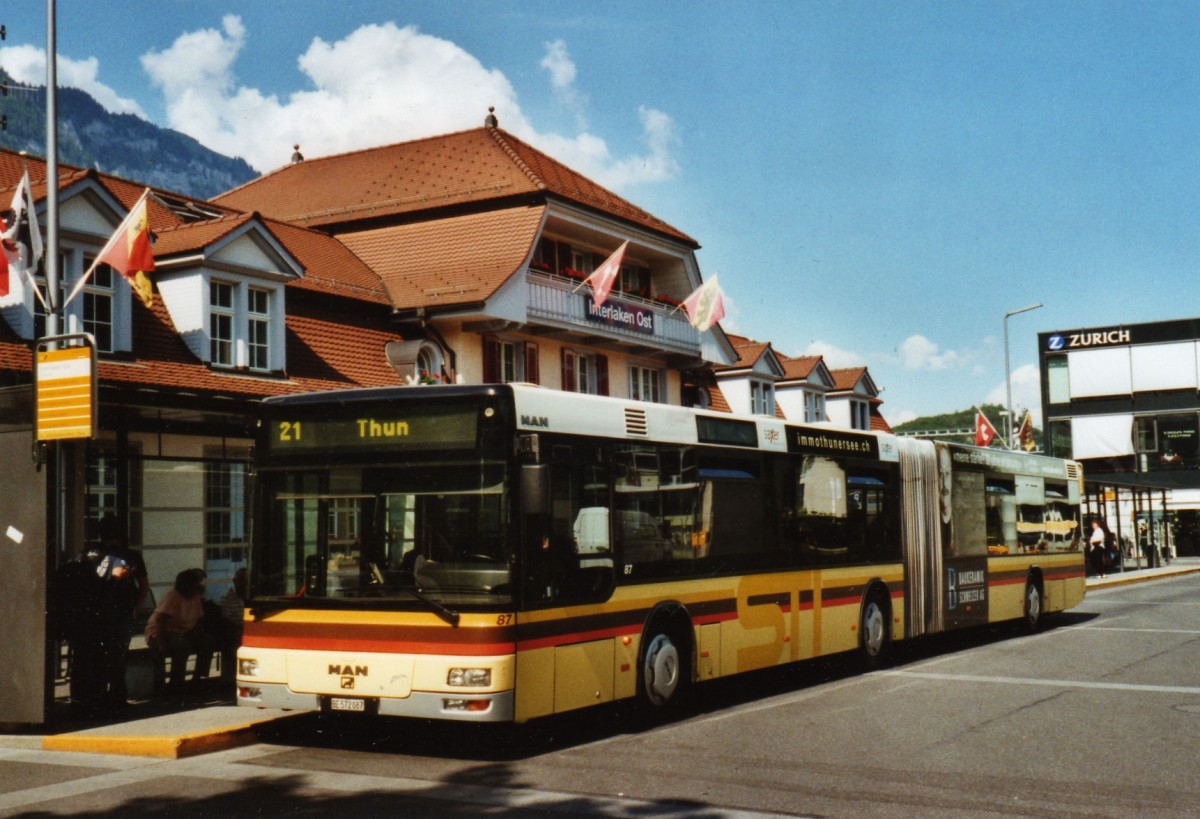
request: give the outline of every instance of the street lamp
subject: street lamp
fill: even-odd
[[[1042,303],[1037,303],[1004,313],[1004,320],[1005,372],[1006,378],[1006,408],[1008,412],[1007,417],[1007,442],[1009,449],[1015,449],[1012,438],[1013,428],[1013,412],[1011,382],[1009,344],[1008,319],[1012,316],[1042,307]]]

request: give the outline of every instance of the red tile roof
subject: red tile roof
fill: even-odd
[[[513,197],[532,196],[536,202],[547,196],[559,197],[608,214],[696,247],[696,240],[499,128],[486,127],[293,163],[217,197],[213,202],[243,210],[256,210],[282,220],[306,226],[344,225],[387,217],[393,222],[419,213],[481,205]]]
[[[150,310],[135,299],[132,304],[133,354],[100,355],[99,376],[102,385],[138,387],[250,398],[308,390],[400,384],[400,378],[387,362],[384,346],[403,338],[391,328],[391,303],[378,276],[339,241],[323,233],[241,213],[165,191],[155,191],[148,205],[152,233],[157,234],[153,252],[161,258],[201,250],[255,219],[305,268],[304,277],[288,284],[287,374],[252,375],[212,368],[197,359],[182,340],[160,298]],[[27,168],[35,199],[45,198],[47,166],[43,160],[0,149],[0,202],[9,197]],[[19,338],[4,320],[0,320],[0,384],[30,383],[32,367],[31,344]],[[123,208],[132,208],[146,187],[91,170],[60,166],[59,189],[65,192],[90,181],[106,190]],[[213,213],[216,219],[194,222]]]
[[[784,370],[785,379],[794,380],[806,379],[822,361],[822,356],[806,356],[791,358],[780,355],[779,357]]]
[[[844,391],[853,390],[858,383],[867,372],[867,368],[863,367],[834,369],[829,371],[833,378],[834,384],[834,389],[838,391]]]
[[[745,369],[753,366],[771,347],[770,342],[761,342],[744,337],[726,333],[726,336],[738,358],[732,365],[716,367],[718,371]]]
[[[225,238],[248,223],[256,221],[286,249],[305,271],[302,278],[291,283],[291,287],[362,299],[378,303],[390,303],[382,282],[377,274],[338,240],[323,233],[261,218],[257,213],[229,214],[210,221],[175,225],[156,233],[153,249],[157,258],[197,253]]]
[[[530,254],[546,208],[538,206],[524,206],[387,227],[340,235],[340,240],[382,279],[393,304],[399,309],[421,306],[430,307],[480,302],[490,298],[499,287],[520,270]]]
[[[716,382],[711,382],[706,385],[709,401],[709,409],[720,412],[731,413],[732,409],[729,404],[720,387]]]
[[[873,431],[891,433],[894,431],[879,411],[877,403],[872,402],[870,413],[870,429]]]

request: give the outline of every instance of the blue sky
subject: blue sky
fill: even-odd
[[[867,365],[883,392],[883,413],[892,421],[1004,400],[1004,312],[1040,302],[1045,307],[1009,320],[1014,403],[1037,410],[1036,332],[1195,316],[1200,214],[1200,2],[607,2],[302,2],[199,0],[58,0],[59,83],[84,87],[111,109],[138,114],[266,170],[286,162],[296,141],[310,157],[478,126],[492,104],[503,126],[697,238],[704,276],[720,275],[730,331],[768,342],[787,355],[821,352],[833,366]],[[44,83],[45,3],[29,0],[0,7],[8,33],[0,64],[30,82]]]

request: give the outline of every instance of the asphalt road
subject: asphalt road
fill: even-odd
[[[1090,592],[1083,605],[1030,637],[1011,627],[917,641],[899,649],[894,666],[862,675],[848,661],[823,661],[701,687],[687,710],[666,724],[641,725],[634,714],[610,707],[507,731],[405,722],[359,723],[300,716],[276,722],[257,745],[184,760],[168,761],[10,749],[0,750],[0,815],[93,816],[146,811],[173,816],[375,815],[400,816],[723,816],[786,815],[848,817],[1121,816],[1200,816],[1200,574]]]

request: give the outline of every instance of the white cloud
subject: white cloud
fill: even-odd
[[[584,131],[587,127],[585,114],[586,98],[576,85],[577,68],[568,51],[565,41],[559,39],[545,44],[546,54],[539,65],[549,73],[553,90],[557,99],[575,115],[577,129]]]
[[[136,101],[119,96],[116,91],[98,80],[99,62],[94,56],[83,60],[74,60],[60,54],[57,60],[57,74],[58,86],[76,88],[87,92],[104,108],[112,113],[135,115],[145,119],[145,114]],[[18,84],[42,87],[46,86],[46,61],[44,49],[30,45],[18,45],[0,49],[0,64]]]
[[[822,341],[814,340],[797,355],[804,356],[823,356],[826,365],[832,369],[839,369],[866,366],[866,358],[858,353],[842,349]]]
[[[1042,426],[1041,409],[1040,374],[1038,367],[1028,363],[1011,372],[1013,410],[1019,419],[1025,409],[1029,409],[1035,425]],[[1005,386],[1002,382],[985,397],[985,403],[1006,404],[1007,398]]]
[[[918,334],[909,337],[900,344],[896,351],[904,368],[908,370],[916,370],[939,371],[953,368],[963,363],[963,356],[952,350],[942,351],[937,344]]]
[[[557,91],[569,91],[573,89],[577,74],[576,67],[569,54],[565,41],[559,39],[545,44],[547,53],[539,65],[550,73],[553,87]]]
[[[880,411],[888,422],[893,428],[913,420],[921,416],[911,410],[900,410],[896,412],[894,416],[891,412],[881,407]]]
[[[613,157],[604,139],[583,129],[575,136],[537,132],[522,113],[517,93],[502,71],[487,68],[455,43],[422,32],[416,27],[389,23],[363,26],[333,44],[316,37],[297,63],[313,86],[282,99],[238,84],[234,66],[248,39],[240,18],[230,14],[220,28],[184,33],[168,49],[143,55],[141,64],[164,95],[169,126],[188,134],[219,152],[244,158],[259,171],[270,170],[287,162],[296,143],[308,157],[326,155],[481,126],[489,106],[494,106],[502,127],[597,181],[614,188],[672,178],[679,170],[673,152],[678,138],[669,115],[649,108],[638,109],[646,150],[642,156]],[[549,43],[541,65],[549,72],[554,90],[574,106],[580,124],[585,99],[576,86],[578,72],[562,40]]]

